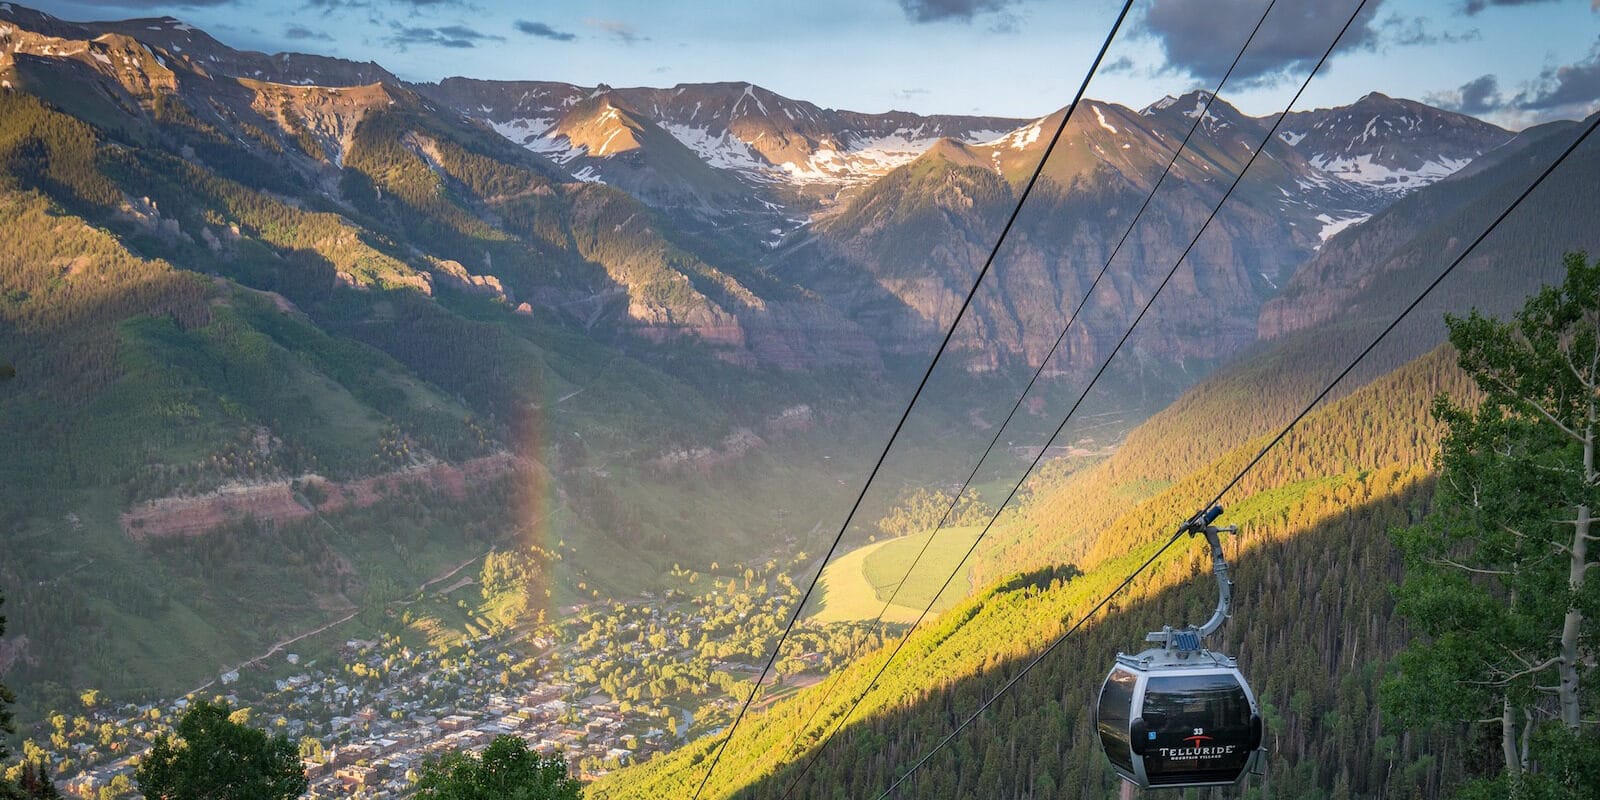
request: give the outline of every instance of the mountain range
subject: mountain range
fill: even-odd
[[[16,636],[0,646],[0,672],[42,694],[86,684],[124,693],[181,691],[273,644],[347,613],[390,614],[465,560],[530,541],[564,564],[544,607],[640,592],[675,565],[805,548],[842,513],[868,459],[958,307],[1066,109],[1034,119],[834,111],[742,82],[631,89],[530,81],[405,82],[382,67],[314,55],[241,52],[172,17],[78,24],[0,2],[0,358],[18,371],[0,390],[0,480],[7,488],[0,579]],[[1256,118],[1199,90],[1137,108],[1087,99],[1076,111],[930,388],[921,437],[888,484],[941,484],[987,438],[1108,260],[1147,193],[1161,185],[1053,362],[1012,443],[1022,447],[1109,353],[1246,162],[1261,154],[1121,354],[1101,399],[1131,431],[1118,454],[1044,491],[979,556],[979,585],[1058,562],[1112,570],[1135,541],[1098,535],[1158,518],[1224,454],[1233,459],[1317,385],[1329,353],[1370,333],[1548,162],[1571,122],[1514,132],[1424,104],[1372,93],[1347,106]],[[1600,161],[1588,147],[1560,182],[1536,195],[1390,351],[1337,394],[1385,377],[1431,390],[1459,385],[1426,355],[1440,342],[1441,309],[1511,309],[1574,245],[1598,249],[1590,191]],[[1381,437],[1341,442],[1334,467],[1291,460],[1281,470],[1336,496],[1376,469],[1400,489],[1378,512],[1404,505],[1436,432],[1407,404]],[[971,627],[960,634],[963,687],[984,687],[991,640]],[[1344,431],[1382,405],[1365,395],[1323,421]],[[913,716],[931,712],[910,692],[882,706]],[[881,766],[841,758],[829,768],[882,778]],[[618,785],[660,788],[648,770]],[[981,599],[963,617],[989,624]],[[911,737],[885,721],[871,735]],[[1068,442],[1107,439],[1076,428]],[[864,517],[893,503],[875,495]]]
[[[687,332],[724,347],[723,357],[793,366],[864,357],[863,350],[909,353],[946,324],[982,253],[1064,111],[1036,120],[835,111],[740,83],[630,89],[454,79],[409,86],[375,65],[285,54],[270,56],[234,50],[172,18],[77,25],[13,6],[3,79],[42,95],[85,84],[135,118],[144,99],[170,93],[257,158],[280,162],[325,201],[350,202],[338,177],[364,119],[412,114],[482,142],[476,131],[493,131],[529,152],[540,182],[611,184],[667,216],[689,250],[718,239],[728,251],[723,258],[695,252],[703,266],[646,273],[609,265],[605,281],[535,276],[477,246],[451,253],[455,266],[412,268],[404,280],[463,283],[516,304],[532,301],[659,339]],[[1198,91],[1138,110],[1090,101],[1075,118],[1045,175],[1072,195],[1043,198],[1027,217],[1032,229],[1002,255],[1001,270],[1016,282],[980,302],[979,324],[961,339],[979,369],[1042,357],[1051,320],[1062,320],[1107,256],[1106,248],[1059,247],[1077,237],[1110,242],[1200,113],[1199,129],[1123,258],[1132,270],[1171,257],[1162,247],[1198,225],[1196,210],[1216,201],[1224,178],[1262,145],[1268,125]],[[1249,317],[1327,236],[1507,142],[1510,133],[1466,116],[1372,94],[1347,107],[1292,113],[1223,216],[1226,244],[1213,235],[1190,258],[1195,282],[1221,288],[1214,322]],[[1245,324],[1209,341],[1161,342],[1167,360],[1227,357],[1250,339]],[[1128,316],[1114,314],[1085,324],[1102,335],[1069,346],[1064,366],[1090,365]],[[431,169],[449,171],[428,151],[430,137],[409,131],[403,145]],[[523,202],[496,188],[459,206]],[[1248,241],[1246,258],[1233,258],[1234,244]],[[66,109],[90,99],[57,97]],[[1134,307],[1129,294],[1109,307]]]
[[[1396,670],[1395,656],[1415,636],[1398,610],[1392,588],[1404,572],[1390,534],[1427,514],[1443,427],[1429,409],[1440,394],[1467,401],[1476,391],[1445,341],[1444,315],[1474,309],[1504,319],[1540,286],[1561,281],[1563,252],[1600,247],[1591,187],[1600,176],[1600,146],[1591,140],[1578,150],[1315,407],[1308,404],[1573,141],[1581,126],[1566,121],[1530,129],[1437,186],[1418,188],[1361,224],[1332,236],[1261,314],[1259,341],[1130,431],[1110,455],[1030,477],[1023,496],[976,551],[967,598],[908,634],[906,645],[866,650],[824,686],[785,691],[785,679],[759,690],[757,708],[729,739],[719,730],[667,755],[605,777],[590,788],[597,799],[667,796],[703,789],[709,797],[774,798],[849,792],[874,797],[898,782],[908,796],[1106,798],[1118,787],[1101,754],[1092,709],[1113,655],[1141,648],[1145,630],[1205,618],[1217,601],[1204,552],[1185,537],[1164,554],[1173,526],[1239,476],[1221,502],[1243,536],[1228,545],[1234,605],[1216,648],[1235,657],[1261,698],[1270,767],[1246,780],[1246,796],[1440,797],[1493,770],[1466,725],[1406,730],[1380,710],[1380,684]],[[923,566],[890,576],[905,583],[942,580],[943,571]],[[1277,447],[1273,436],[1304,410],[1310,411]],[[1094,426],[1081,419],[1065,433],[1068,442]],[[1083,616],[1113,593],[1116,599],[1092,620]],[[1131,585],[1122,584],[1148,558],[1152,565]],[[968,546],[933,540],[929,552]],[[959,529],[947,528],[937,535],[960,540]]]
[[[945,326],[1026,176],[1039,160],[1064,111],[1036,120],[839,112],[791,100],[749,84],[712,84],[640,89],[450,79],[418,90],[566,169],[576,179],[614,184],[694,227],[696,218],[740,230],[770,251],[751,255],[768,272],[784,275],[857,321],[882,320],[866,334],[890,352],[913,352]],[[1226,358],[1252,338],[1248,322],[1231,331],[1227,321],[1247,318],[1330,236],[1511,140],[1511,133],[1476,119],[1373,93],[1346,107],[1293,113],[1281,124],[1276,141],[1265,142],[1272,118],[1251,118],[1200,91],[1158,101],[1140,110],[1089,100],[1075,117],[1045,174],[1054,186],[1070,187],[1071,199],[1046,193],[1023,219],[1028,231],[1002,253],[999,270],[1012,283],[980,300],[978,321],[960,340],[978,370],[1041,359],[1059,326],[1109,255],[1109,247],[1193,124],[1200,126],[1159,194],[1151,216],[1118,263],[1134,271],[1175,257],[1171,243],[1199,226],[1199,209],[1218,200],[1225,179],[1265,143],[1267,151],[1225,213],[1226,245],[1208,238],[1191,258],[1191,267],[1217,303],[1208,329],[1224,333],[1207,341],[1170,331],[1156,348],[1170,360]],[[1062,372],[1094,364],[1137,306],[1131,293],[1084,327],[1101,334],[1069,345]]]

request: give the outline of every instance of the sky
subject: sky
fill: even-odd
[[[783,95],[837,109],[1039,117],[1069,103],[1120,8],[1117,0],[713,0],[702,2],[611,0],[553,3],[540,0],[184,0],[23,0],[55,16],[78,21],[171,15],[202,28],[226,44],[245,49],[315,53],[378,63],[407,80],[432,81],[455,75],[494,79],[558,80],[584,85],[657,86],[713,81],[750,81]],[[1429,102],[1517,129],[1550,119],[1582,117],[1600,105],[1600,0],[1368,0],[1296,107],[1302,109],[1347,104],[1372,91]],[[1214,88],[1267,6],[1267,0],[1138,0],[1089,88],[1088,96],[1136,107],[1198,87]],[[1357,0],[1278,0],[1221,95],[1248,113],[1262,115],[1280,110],[1357,6]]]

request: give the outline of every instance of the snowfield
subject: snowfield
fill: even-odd
[[[1353,225],[1358,224],[1370,218],[1372,214],[1363,214],[1337,219],[1327,214],[1318,214],[1315,219],[1324,224],[1318,233],[1321,241],[1325,242],[1334,235]]]
[[[1419,167],[1411,170],[1393,168],[1375,163],[1371,154],[1363,154],[1353,157],[1318,154],[1309,159],[1310,164],[1320,170],[1343,180],[1395,193],[1405,193],[1432,183],[1453,174],[1470,163],[1470,159],[1444,159],[1426,162]]]

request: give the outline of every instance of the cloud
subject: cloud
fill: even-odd
[[[453,25],[438,28],[439,33],[450,38],[457,38],[471,40],[493,40],[504,41],[504,37],[483,34],[473,29],[460,25]]]
[[[441,8],[447,6],[467,6],[466,0],[306,0],[303,8],[319,9],[326,15],[339,11],[362,9],[375,9],[379,6],[410,9],[413,15],[425,8]],[[232,0],[222,0],[228,3]]]
[[[1596,39],[1587,56],[1573,63],[1547,68],[1534,80],[1523,83],[1515,95],[1503,90],[1495,75],[1485,74],[1454,89],[1425,95],[1425,102],[1462,113],[1490,119],[1508,127],[1517,128],[1554,120],[1580,118],[1594,112],[1600,103],[1600,38]]]
[[[1099,72],[1109,74],[1117,74],[1130,73],[1134,72],[1136,65],[1133,59],[1129,56],[1124,55],[1102,65]]]
[[[1023,18],[1017,14],[1009,12],[997,12],[988,28],[988,32],[995,34],[1016,34],[1023,28]]]
[[[407,26],[391,21],[390,26],[394,32],[384,40],[402,51],[413,45],[428,45],[461,49],[474,48],[481,41],[504,41],[504,37],[482,33],[464,25],[454,25],[439,27],[427,27]]]
[[[1539,79],[1517,96],[1516,107],[1530,111],[1553,111],[1565,108],[1580,113],[1586,113],[1600,97],[1600,38],[1597,39],[1588,56],[1578,62],[1544,70]]]
[[[292,40],[302,40],[333,41],[333,37],[324,32],[312,30],[304,26],[297,24],[291,24],[286,27],[284,34],[285,37]]]
[[[518,31],[527,35],[559,41],[572,41],[577,38],[575,34],[557,30],[544,23],[519,19],[515,21],[514,28]]]
[[[179,7],[191,8],[204,7],[213,7],[230,4],[235,0],[76,0],[75,5],[91,7],[122,9],[145,9]],[[24,5],[37,6],[37,3],[24,3]]]
[[[1501,95],[1497,76],[1490,74],[1485,74],[1468,82],[1453,90],[1425,95],[1424,100],[1431,104],[1447,109],[1472,116],[1484,116],[1504,109],[1508,101]]]
[[[1560,2],[1560,0],[1464,0],[1461,4],[1461,11],[1469,16],[1478,14],[1493,6],[1517,6],[1551,2]],[[1595,7],[1600,9],[1600,0],[1595,0]]]
[[[908,18],[915,22],[926,23],[948,20],[957,20],[969,22],[978,14],[986,12],[1000,12],[1018,0],[898,0]]]
[[[584,24],[594,27],[608,34],[624,44],[632,45],[642,41],[649,41],[649,37],[640,35],[635,27],[628,23],[616,20],[590,18],[584,20]]]
[[[1204,13],[1196,13],[1194,4],[1185,0],[1154,0],[1141,20],[1140,32],[1156,40],[1165,53],[1169,65],[1202,80],[1215,82],[1227,70],[1244,38],[1262,12],[1260,0],[1212,0]],[[1246,85],[1269,85],[1309,70],[1326,50],[1333,36],[1347,23],[1354,3],[1331,3],[1324,0],[1279,0],[1235,70],[1235,79]],[[1382,38],[1374,21],[1383,0],[1371,0],[1340,41],[1336,52],[1375,49]]]
[[[1460,32],[1448,31],[1436,33],[1428,29],[1428,20],[1420,16],[1407,18],[1397,14],[1391,14],[1379,24],[1381,44],[1385,46],[1413,46],[1438,44],[1442,42],[1451,44],[1481,39],[1481,32],[1474,27]]]
[[[918,87],[898,89],[893,92],[893,96],[899,100],[910,100],[930,95],[931,91],[929,89]]]

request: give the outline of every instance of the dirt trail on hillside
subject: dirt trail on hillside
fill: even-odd
[[[358,607],[338,610],[349,612],[341,617],[318,627],[278,641],[260,654],[234,667],[222,667],[219,674],[242,669],[260,662],[280,651],[289,645],[329,630],[353,619],[362,610]],[[468,566],[482,559],[495,549],[492,545],[488,549],[440,573],[418,585],[417,592],[425,592],[430,587],[455,576]],[[475,580],[468,574],[454,585],[443,590],[446,595]],[[566,507],[562,505],[547,511],[531,524],[538,524]],[[218,679],[214,679],[192,690],[187,694],[195,694],[214,685]],[[399,606],[409,605],[412,601],[398,601]]]
[[[239,671],[265,660],[288,646],[311,636],[319,634],[353,619],[360,612],[358,608],[351,610],[344,616],[319,627],[282,640],[274,644],[266,651],[233,667],[225,667],[220,670],[220,674]],[[191,690],[186,694],[191,695],[196,694],[214,685],[218,681],[214,679]]]
[[[277,523],[304,519],[316,513],[335,513],[350,508],[363,508],[373,505],[389,493],[406,485],[423,484],[459,500],[465,497],[469,486],[521,469],[543,469],[534,462],[504,451],[454,464],[437,462],[341,483],[310,475],[268,482],[228,485],[206,495],[166,497],[138,504],[120,515],[122,531],[136,541],[199,535],[248,516],[263,522]],[[297,495],[294,483],[319,488],[326,498],[314,507],[304,500],[304,491]]]

